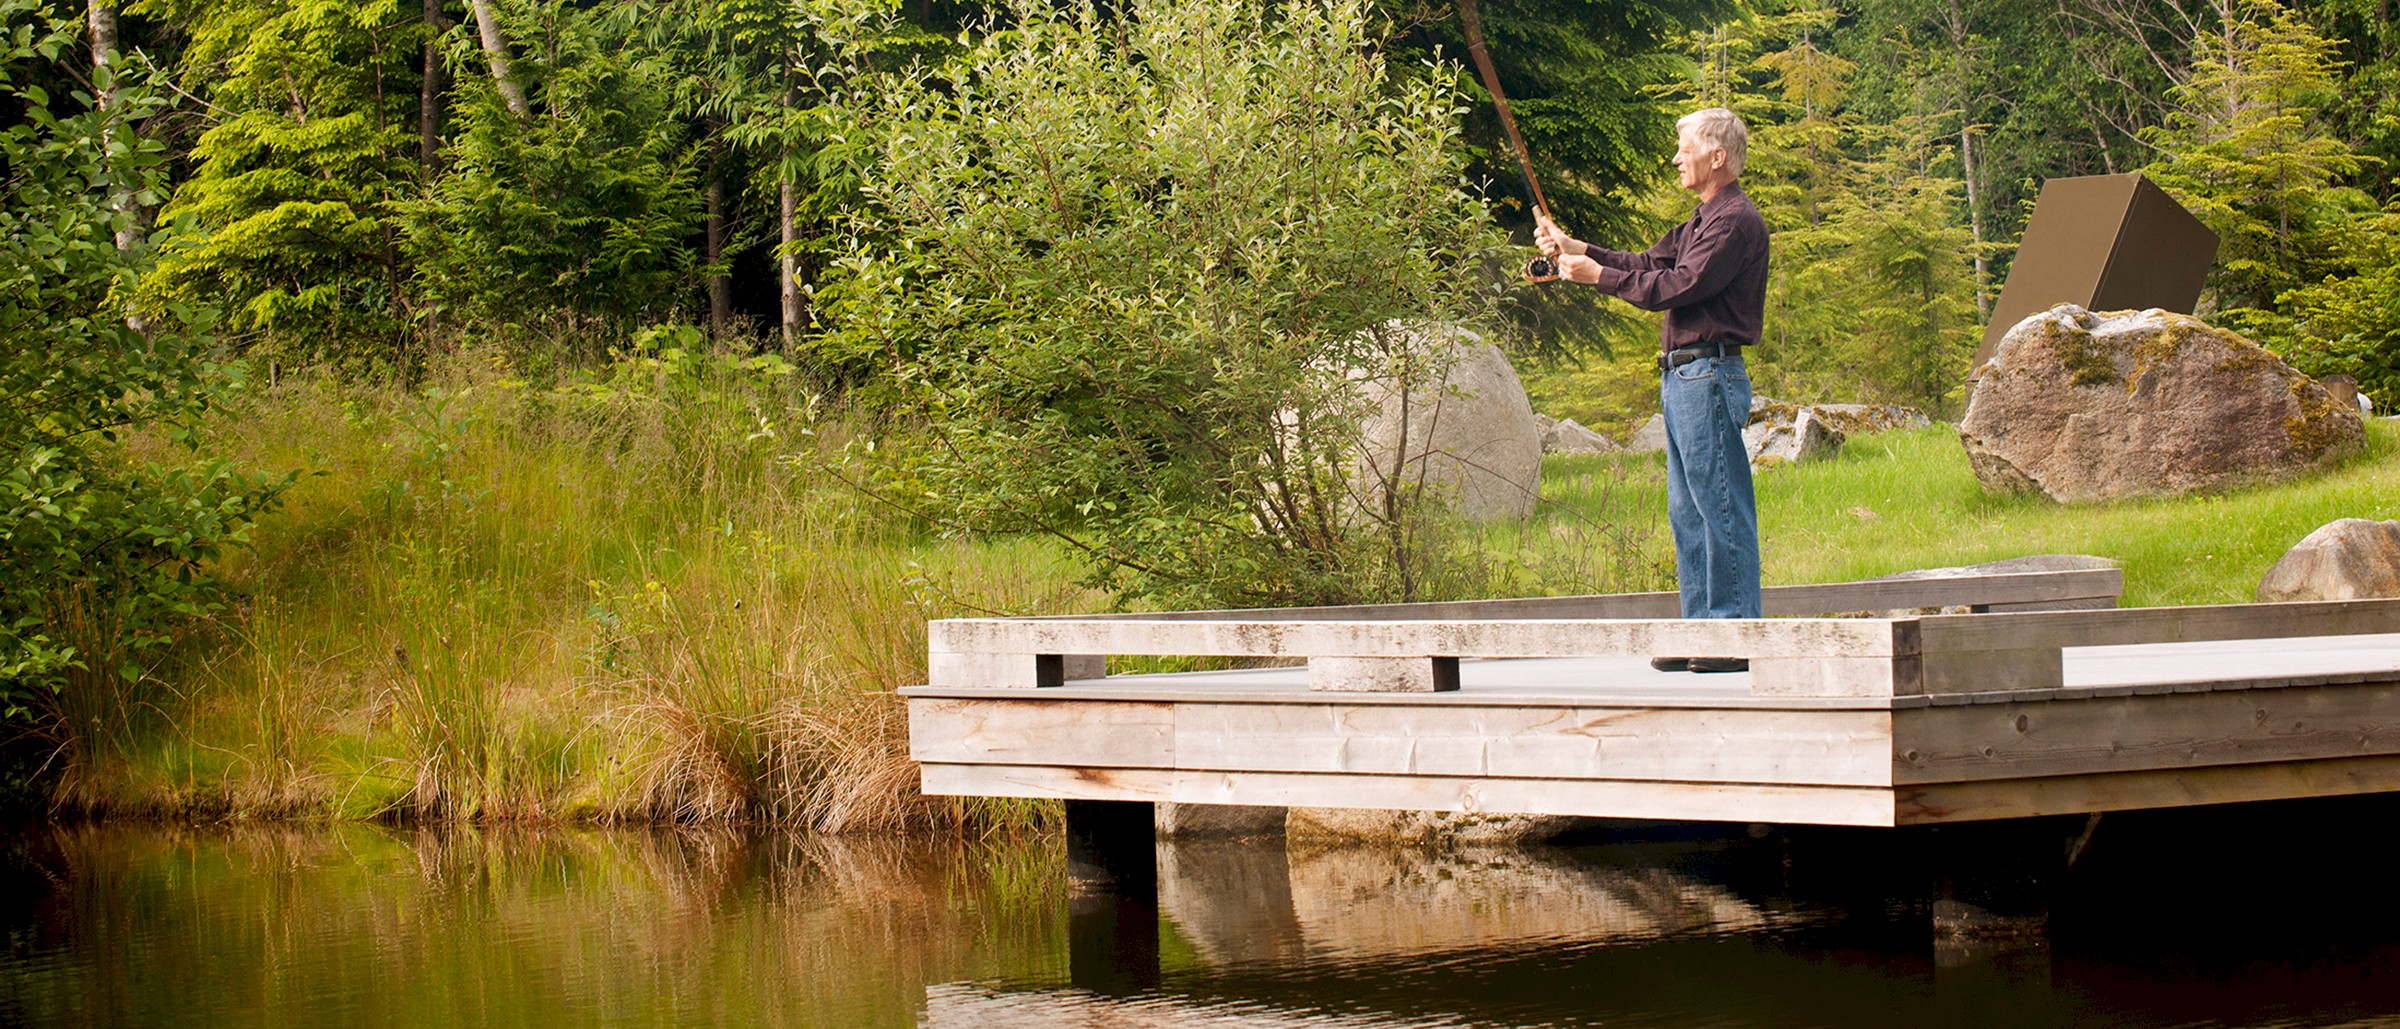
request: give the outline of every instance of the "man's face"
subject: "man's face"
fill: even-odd
[[[1679,187],[1688,190],[1700,190],[1713,174],[1712,159],[1722,151],[1696,139],[1693,132],[1688,128],[1679,131],[1678,149],[1672,161],[1679,171]]]

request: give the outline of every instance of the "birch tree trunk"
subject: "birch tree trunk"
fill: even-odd
[[[724,266],[727,223],[724,211],[724,184],[712,166],[706,193],[707,206],[705,240],[706,260],[709,267],[707,285],[711,334],[719,341],[731,335],[731,309],[728,271]]]
[[[116,122],[122,109],[113,74],[122,71],[115,9],[107,4],[95,0],[87,5],[87,24],[96,85],[94,103],[103,117],[103,142],[112,148],[121,126]],[[137,195],[123,183],[118,183],[110,194],[109,205],[116,217],[112,243],[120,253],[138,249],[146,243],[143,211]],[[125,325],[137,332],[147,332],[146,320],[129,300],[125,310]]]
[[[112,76],[104,79],[97,73],[104,68],[116,73],[122,73],[115,9],[105,3],[93,2],[87,5],[87,23],[90,40],[90,52],[95,70],[95,105],[104,118],[104,141],[112,144],[120,127],[115,121],[122,108]],[[116,248],[121,252],[139,247],[145,240],[141,209],[135,194],[129,189],[120,188],[110,194],[110,207],[119,217],[113,236]]]
[[[779,239],[778,256],[781,334],[784,347],[788,350],[797,346],[802,329],[803,310],[796,257],[798,189],[788,135],[778,165],[779,195]],[[782,103],[787,113],[797,103],[796,89],[788,84]],[[787,56],[785,75],[791,75]]]
[[[441,99],[449,85],[446,63],[438,38],[450,27],[444,11],[444,0],[422,0],[422,16],[427,35],[423,55],[423,71],[420,96],[420,168],[423,181],[430,183],[438,176],[440,159]]]
[[[520,118],[530,118],[530,106],[522,86],[515,80],[505,38],[502,33],[491,0],[470,0],[470,6],[476,20],[482,48],[486,54],[496,86],[510,112]]]

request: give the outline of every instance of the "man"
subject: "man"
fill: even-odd
[[[1768,231],[1761,215],[1737,184],[1746,151],[1746,129],[1736,114],[1712,107],[1680,118],[1675,163],[1681,187],[1699,194],[1699,206],[1690,220],[1670,230],[1658,244],[1641,253],[1608,250],[1573,239],[1545,215],[1537,218],[1536,243],[1555,262],[1558,278],[1589,284],[1645,310],[1663,310],[1661,400],[1667,434],[1668,515],[1675,542],[1684,618],[1756,618],[1762,616],[1755,502],[1743,433],[1752,395],[1741,349],[1759,341],[1768,273]],[[1746,656],[1654,657],[1652,666],[1666,671],[1739,671],[1748,669]]]

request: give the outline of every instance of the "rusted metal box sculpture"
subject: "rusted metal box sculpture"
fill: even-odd
[[[2163,191],[2138,173],[2049,179],[2045,183],[1970,369],[1981,369],[2008,330],[2023,319],[2062,303],[2074,303],[2094,311],[2156,308],[2191,314],[2219,243],[2217,236]]]

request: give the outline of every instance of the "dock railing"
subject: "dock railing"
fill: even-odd
[[[930,680],[932,687],[1034,688],[1102,677],[1108,655],[1215,656],[1305,660],[1311,690],[1420,692],[1456,689],[1459,659],[1726,654],[1750,658],[1750,693],[1763,696],[1876,697],[2054,690],[2062,687],[2061,650],[2074,647],[2400,632],[2400,600],[2116,609],[2123,577],[2113,568],[1773,587],[1764,592],[1769,615],[1816,615],[1742,620],[1678,619],[1675,595],[1662,593],[1341,607],[935,621],[929,628]],[[1828,612],[1885,612],[1879,617],[1821,617]],[[1959,607],[1978,613],[1921,615],[1922,610]]]

